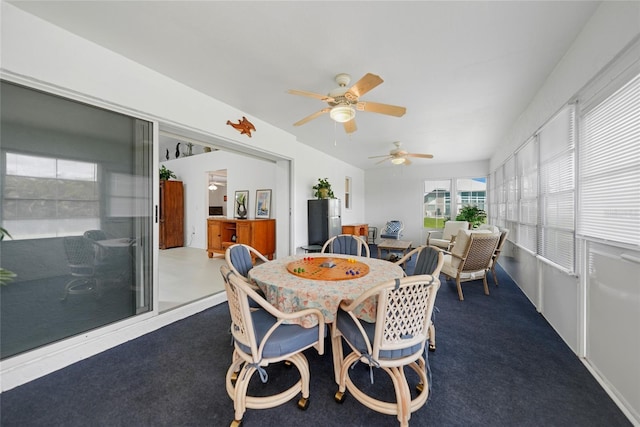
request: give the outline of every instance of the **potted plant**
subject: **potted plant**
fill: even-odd
[[[167,169],[163,164],[159,172],[160,180],[168,180],[172,178],[176,179],[176,176],[172,170]]]
[[[474,205],[464,205],[460,210],[456,218],[457,221],[465,221],[469,222],[472,226],[472,228],[477,228],[481,224],[485,222],[487,215],[485,211],[481,209]]]
[[[331,184],[328,182],[328,178],[318,178],[318,183],[312,187],[314,191],[314,196],[318,198],[318,199],[335,198],[334,194],[331,188]]]
[[[0,286],[6,285],[16,277],[16,274],[10,271],[0,267]],[[11,238],[12,237],[8,231],[0,226],[0,240],[3,240],[5,236]]]

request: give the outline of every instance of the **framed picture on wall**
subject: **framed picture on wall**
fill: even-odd
[[[270,214],[271,196],[272,191],[269,189],[256,190],[256,209],[255,218],[270,218]]]
[[[248,209],[248,204],[249,190],[243,190],[241,191],[235,191],[235,200],[234,204],[235,210],[235,218],[241,219],[245,219],[247,217]]]

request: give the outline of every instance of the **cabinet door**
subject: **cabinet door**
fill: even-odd
[[[208,250],[222,250],[221,231],[221,223],[218,221],[208,221],[208,231],[207,235],[208,239]]]
[[[238,221],[236,224],[237,242],[248,245],[253,246],[252,229],[252,222],[246,221]]]

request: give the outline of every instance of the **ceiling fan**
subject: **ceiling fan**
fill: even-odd
[[[347,133],[355,132],[357,129],[355,121],[355,110],[362,111],[371,112],[400,117],[405,114],[407,108],[398,106],[365,101],[360,101],[360,97],[379,85],[383,82],[382,78],[376,75],[368,73],[364,76],[351,87],[347,88],[351,80],[351,75],[344,73],[337,74],[335,80],[339,86],[325,95],[299,90],[287,90],[291,94],[305,96],[318,99],[327,103],[329,106],[306,117],[295,123],[294,126],[300,126],[328,112],[330,117],[337,122],[343,123],[344,128]]]
[[[210,181],[209,184],[208,189],[213,191],[214,190],[218,190],[216,189],[220,186],[226,186],[226,182]]]
[[[391,150],[387,155],[369,157],[370,159],[379,158],[384,158],[375,164],[379,164],[389,159],[394,165],[398,165],[403,164],[408,166],[412,163],[408,157],[421,158],[425,158],[430,159],[434,156],[430,154],[426,154],[410,153],[405,151],[400,148],[401,144],[398,140],[393,144],[397,147]]]

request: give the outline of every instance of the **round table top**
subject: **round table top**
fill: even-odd
[[[316,280],[345,280],[362,277],[368,274],[370,269],[368,265],[362,261],[358,261],[355,257],[345,258],[321,256],[305,256],[304,258],[289,262],[287,265],[287,271],[292,274],[305,278]]]
[[[355,275],[343,280],[325,280],[311,278],[289,272],[287,268],[291,263],[305,259],[306,255],[297,255],[281,258],[258,265],[250,270],[249,276],[263,291],[268,301],[281,311],[290,313],[309,308],[319,308],[325,317],[325,322],[333,322],[340,302],[344,300],[351,301],[372,287],[380,283],[403,277],[405,272],[400,266],[385,260],[347,255],[335,254],[318,254],[314,259],[324,261],[329,258],[337,261],[341,259],[352,259],[367,266],[369,270],[366,275]],[[375,300],[370,303],[364,304],[359,311],[358,317],[371,322],[375,321]],[[306,318],[298,323],[306,327],[313,326],[314,321]]]

